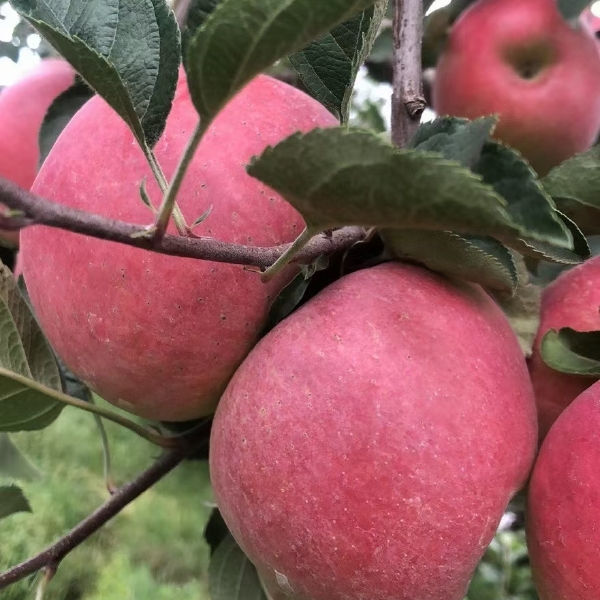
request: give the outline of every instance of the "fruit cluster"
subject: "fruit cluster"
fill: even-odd
[[[19,263],[36,315],[55,352],[82,381],[109,402],[146,419],[179,422],[214,414],[210,451],[211,477],[219,509],[236,541],[255,565],[271,600],[460,600],[512,496],[528,487],[527,532],[534,577],[542,600],[595,600],[600,594],[595,554],[600,538],[596,525],[600,487],[594,463],[600,456],[600,382],[554,371],[541,359],[540,342],[546,331],[568,326],[581,331],[600,330],[600,257],[565,272],[544,291],[540,325],[532,356],[526,360],[513,329],[498,304],[482,288],[397,260],[353,271],[330,284],[263,336],[271,303],[298,272],[290,266],[268,284],[244,267],[160,255],[55,228],[30,226],[21,233]],[[500,115],[494,137],[520,151],[539,175],[594,144],[600,130],[600,52],[589,23],[568,23],[551,0],[477,0],[452,25],[436,70],[432,103],[439,114],[473,118],[494,113]],[[188,170],[176,202],[185,217],[208,213],[202,235],[249,246],[277,246],[294,240],[305,226],[301,215],[279,195],[247,174],[245,167],[254,156],[295,132],[337,126],[337,119],[308,94],[263,74],[238,93],[209,127]],[[133,224],[148,221],[149,206],[135,199],[145,179],[149,199],[162,195],[129,128],[100,96],[94,96],[67,124],[33,182],[38,159],[31,131],[20,137],[27,149],[12,148],[10,156],[21,156],[9,174],[21,185],[55,202]],[[181,70],[172,110],[154,154],[170,179],[198,118]],[[60,61],[46,61],[28,83],[38,90],[40,118],[18,119],[37,131],[50,100],[73,82],[73,71]]]

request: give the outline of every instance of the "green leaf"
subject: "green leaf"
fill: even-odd
[[[576,155],[562,163],[553,169],[541,180],[544,188],[552,197],[557,198],[569,199],[590,207],[600,209],[600,146],[596,145],[587,151]]]
[[[302,300],[310,283],[312,277],[316,272],[327,268],[329,263],[328,259],[326,255],[322,255],[310,264],[303,266],[301,271],[279,294],[274,300],[270,308],[267,322],[263,330],[261,335],[265,335],[279,323],[292,313]]]
[[[79,79],[76,83],[56,98],[51,105],[46,114],[39,133],[39,141],[40,155],[39,166],[42,165],[60,134],[70,120],[74,115],[94,94],[90,87]]]
[[[524,254],[543,260],[564,265],[573,265],[580,264],[585,259],[590,256],[590,249],[585,237],[574,222],[565,215],[556,210],[556,212],[570,231],[574,241],[574,246],[573,251],[555,246],[544,242],[522,240],[513,246]]]
[[[255,567],[245,555],[231,535],[227,535],[212,556],[209,567],[209,591],[211,600],[267,600]]]
[[[373,0],[263,0],[223,0],[189,42],[187,53],[186,67],[191,96],[198,112],[207,125],[234,95],[264,69],[270,66],[278,59],[300,49],[373,4]]]
[[[585,260],[591,256],[591,252],[590,245],[586,237],[582,232],[574,221],[560,211],[555,211],[569,230],[574,240],[573,249],[574,254],[579,258]]]
[[[181,55],[179,30],[173,14],[164,0],[10,0],[19,14],[30,22],[59,53],[70,62],[88,84],[110,104],[128,124],[142,147],[155,145],[164,129],[175,91]]]
[[[289,56],[290,62],[299,75],[304,85],[312,96],[336,114],[344,124],[348,121],[350,100],[359,68],[368,56],[378,32],[387,8],[387,0],[377,0],[375,4],[356,16],[340,25],[319,39],[310,43],[307,47]]]
[[[580,15],[585,8],[592,4],[592,0],[557,0],[558,7],[560,11],[564,18],[568,20],[575,19]]]
[[[488,289],[506,290],[512,293],[516,288],[518,280],[515,264],[510,251],[499,242],[491,238],[464,237],[450,232],[442,232],[411,230],[388,230],[383,229],[380,233],[388,246],[397,257],[410,259],[422,263],[430,269],[448,275],[476,283]]]
[[[185,22],[185,27],[182,33],[182,53],[185,64],[188,56],[187,51],[191,40],[199,28],[203,25],[206,20],[223,0],[192,0],[188,9],[187,16]]]
[[[573,222],[577,224],[578,228],[587,236],[600,234],[600,206],[593,207],[581,202],[577,199],[568,198],[557,196],[552,197],[558,209]]]
[[[223,0],[192,0],[192,1],[188,10],[186,22],[186,30],[191,33],[195,33],[204,23],[211,14]]]
[[[39,472],[32,464],[19,450],[13,443],[7,433],[0,433],[0,477],[10,479],[18,479],[28,481],[36,479],[40,476]]]
[[[536,243],[541,242],[572,251],[574,242],[571,232],[555,209],[553,201],[543,188],[533,171],[516,150],[490,140],[484,145],[482,156],[473,169],[487,183],[493,187],[496,192],[508,202],[507,211],[527,234],[522,240],[527,243],[511,243],[505,240],[508,245],[524,253],[535,252]]]
[[[218,508],[214,508],[211,513],[204,530],[204,538],[210,548],[211,556],[214,554],[223,540],[230,535],[229,530]]]
[[[58,367],[61,384],[61,388],[63,392],[72,397],[85,401],[90,401],[91,397],[91,392],[87,386],[77,378],[57,355],[53,354]],[[31,313],[34,313],[33,309],[23,276],[21,275],[18,279],[17,284],[23,299],[26,303]]]
[[[542,287],[533,283],[523,257],[513,251],[513,258],[518,276],[518,284],[515,293],[507,293],[500,291],[493,291],[493,295],[507,317],[518,340],[525,357],[530,357],[534,342],[539,327]]]
[[[0,486],[0,519],[3,519],[13,514],[20,512],[32,512],[31,507],[23,492],[19,487],[12,485],[8,486]]]
[[[508,238],[523,235],[524,231],[506,212],[507,203],[478,177],[458,164],[435,154],[412,150],[400,150],[371,132],[341,128],[316,129],[306,134],[294,134],[253,160],[247,169],[250,174],[279,192],[300,212],[313,230],[325,230],[344,225],[357,225],[387,228],[447,230],[482,236],[503,236]]]
[[[545,363],[553,369],[564,373],[594,377],[600,377],[600,331],[582,332],[566,327],[558,330],[552,329],[547,332],[542,339],[541,346],[541,356]]]
[[[12,273],[6,266],[2,265],[0,269],[0,431],[11,431],[28,430],[44,428],[57,418],[63,405],[46,396],[38,394],[26,385],[28,380],[33,380],[53,390],[61,390],[60,373],[53,353],[27,303],[21,294]]]
[[[492,116],[477,119],[472,121],[454,117],[442,117],[420,125],[410,142],[410,147],[423,151],[438,152],[450,160],[456,160],[468,168],[473,168],[480,160],[484,147],[497,123],[497,118]]]

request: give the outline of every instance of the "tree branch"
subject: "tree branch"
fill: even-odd
[[[174,0],[172,6],[176,18],[180,27],[183,28],[186,21],[189,10],[191,4],[191,0]]]
[[[200,259],[216,262],[244,265],[267,269],[289,248],[290,244],[272,247],[247,246],[229,243],[206,237],[188,237],[166,234],[160,239],[154,239],[147,225],[136,225],[96,215],[47,200],[31,193],[0,177],[0,202],[17,214],[0,217],[0,229],[14,230],[33,225],[43,225],[68,230],[76,233],[120,243],[168,255]],[[331,235],[323,234],[314,237],[294,259],[295,263],[309,263],[320,255],[348,248],[365,237],[366,231],[361,227],[345,227],[335,231]]]
[[[421,55],[423,28],[423,0],[394,0],[393,43],[394,52],[393,63],[392,129],[392,140],[398,147],[404,147],[411,138],[419,124],[421,115],[426,107],[426,102],[423,95],[421,64]]]
[[[33,557],[0,574],[0,590],[43,569],[53,573],[66,555],[86,540],[134,500],[151,487],[177,466],[186,458],[207,442],[204,438],[185,442],[176,448],[163,453],[152,465],[133,480],[119,488],[106,502],[55,543]]]

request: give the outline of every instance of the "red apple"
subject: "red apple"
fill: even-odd
[[[134,248],[46,227],[34,226],[23,231],[21,249],[22,269],[35,311],[52,346],[74,373],[105,399],[143,417],[171,421],[189,420],[211,413],[233,372],[254,344],[266,319],[270,303],[288,280],[290,273],[270,284],[262,284],[258,275],[240,266],[160,255]],[[300,91],[271,77],[258,76],[228,104],[206,133],[186,175],[177,201],[189,224],[212,206],[211,214],[197,229],[196,234],[239,244],[270,246],[292,241],[305,225],[300,215],[276,193],[248,175],[244,169],[251,157],[296,131],[337,124],[337,120],[320,104]],[[148,191],[157,206],[161,196],[142,153],[127,126],[100,97],[94,97],[73,117],[49,154],[32,189],[34,193],[66,205],[134,223],[152,223],[154,216],[140,199],[139,186],[146,178]],[[168,178],[172,175],[198,119],[182,74],[165,132],[154,151]]]
[[[496,138],[520,151],[540,175],[575,154],[591,147],[600,129],[600,54],[594,37],[587,27],[570,25],[560,14],[555,0],[478,0],[462,13],[451,29],[447,43],[438,63],[433,89],[433,105],[439,114],[470,118],[493,114],[501,115],[494,134]]]
[[[541,447],[529,485],[526,518],[527,542],[534,581],[541,600],[597,600],[600,596],[600,572],[598,568],[598,549],[600,545],[600,529],[598,525],[600,518],[600,479],[597,474],[600,460],[600,381],[584,392],[565,410],[552,427]]]
[[[65,60],[49,58],[41,61],[36,67],[15,83],[5,88],[0,94],[0,176],[10,180],[25,189],[30,190],[38,170],[39,156],[38,136],[43,120],[48,109],[57,96],[74,84],[75,72]],[[1,236],[12,244],[18,244],[19,234],[13,231],[2,231]]]
[[[353,273],[335,282],[287,318],[258,343],[234,375],[217,408],[211,436],[210,473],[219,509],[236,540],[258,569],[273,600],[463,600],[472,573],[493,536],[509,499],[525,483],[535,455],[537,431],[533,393],[520,346],[500,308],[476,285],[455,283],[421,268],[396,262]]]
[[[550,368],[541,358],[540,347],[543,336],[551,329],[569,327],[578,331],[591,331],[600,330],[600,256],[596,256],[563,273],[543,291],[539,326],[529,364],[530,373],[535,393],[538,413],[540,442],[545,437],[548,431],[563,410],[582,392],[594,383],[595,379],[591,377],[565,374]]]

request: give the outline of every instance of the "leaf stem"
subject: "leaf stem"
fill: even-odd
[[[285,268],[293,259],[298,252],[304,248],[316,232],[307,225],[304,230],[280,257],[269,267],[262,273],[261,278],[264,283],[271,280]]]
[[[155,223],[154,239],[160,240],[164,237],[170,218],[175,206],[176,198],[188,168],[192,160],[198,146],[207,128],[201,124],[205,121],[200,121],[194,130],[188,142],[169,186],[164,195],[162,203],[158,210],[158,214]],[[188,235],[191,233],[188,227],[187,233],[182,235]]]
[[[110,494],[113,494],[116,489],[116,486],[112,477],[112,472],[110,450],[108,437],[101,416],[94,413],[94,418],[101,437],[103,460],[103,468],[106,487]],[[92,395],[90,392],[90,403],[96,404]]]
[[[126,428],[152,443],[165,448],[172,447],[178,443],[176,440],[163,436],[144,426],[115,412],[108,410],[105,408],[70,396],[60,391],[47,387],[36,381],[19,374],[0,367],[0,376],[6,377],[23,385],[28,388],[33,389],[64,404],[81,409],[90,413],[98,415]]]
[[[44,600],[46,590],[49,584],[53,578],[56,572],[56,566],[48,564],[44,569],[43,574],[37,585],[35,600]]]
[[[149,165],[161,192],[163,196],[168,191],[168,182],[160,165],[152,149],[147,146],[145,146],[143,150]],[[176,202],[173,205],[172,213],[177,228],[180,235],[188,236],[190,229],[187,224],[184,216]]]

